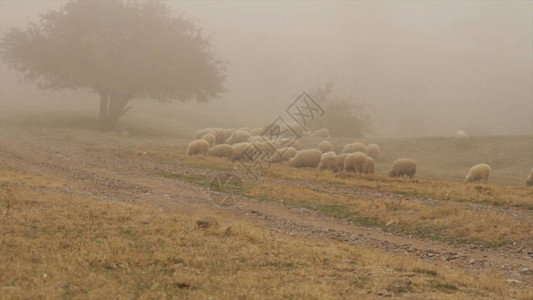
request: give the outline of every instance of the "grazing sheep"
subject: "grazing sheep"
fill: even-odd
[[[337,157],[337,171],[342,171],[344,169],[344,165],[346,157],[350,154],[349,153],[345,153],[343,154],[339,154]]]
[[[378,157],[380,152],[380,147],[376,144],[369,144],[367,147],[367,149],[366,154],[376,160],[377,160]]]
[[[460,130],[455,134],[454,139],[454,141],[456,145],[457,146],[462,147],[466,145],[468,137],[466,133],[464,131]]]
[[[375,161],[372,157],[368,156],[367,157],[365,163],[364,170],[362,171],[366,174],[373,174],[375,170]]]
[[[252,128],[250,131],[251,135],[254,136],[260,136],[263,132],[264,129],[262,128]]]
[[[301,146],[300,141],[296,139],[292,138],[281,138],[277,139],[277,141],[279,144],[279,148],[288,147],[292,147],[297,149],[300,150]]]
[[[201,139],[202,137],[203,136],[210,133],[214,135],[216,134],[215,130],[212,128],[205,128],[196,132],[195,137],[197,139]]]
[[[261,136],[251,136],[248,140],[247,142],[252,143],[256,142],[260,142],[264,140],[263,139]]]
[[[268,154],[273,155],[278,149],[283,148],[281,143],[275,140],[271,140],[265,139],[263,141],[265,144],[266,145],[265,150]]]
[[[280,149],[279,151],[283,153],[282,154],[283,160],[287,161],[295,157],[298,152],[298,151],[296,148],[292,147],[288,147],[284,150]]]
[[[200,130],[195,134],[195,138],[200,139],[207,134],[213,134],[214,137],[215,135],[216,142],[215,140],[215,144],[223,144],[226,138],[226,134],[225,129],[219,128],[207,128]]]
[[[192,155],[201,154],[205,155],[206,154],[209,147],[209,143],[205,140],[203,139],[199,139],[192,142],[188,145],[187,151],[187,155]]]
[[[223,129],[225,137],[227,138],[231,136],[231,134],[236,130],[234,129]]]
[[[413,178],[416,173],[416,163],[414,160],[410,159],[399,159],[395,161],[394,161],[388,173],[389,178],[390,177],[396,177],[407,176],[411,178]]]
[[[272,162],[279,162],[286,161],[294,157],[298,151],[298,150],[292,147],[284,147],[286,148],[281,148],[274,152],[270,160]]]
[[[225,144],[218,144],[220,145],[216,145],[213,147],[208,149],[207,154],[208,156],[221,157],[225,158],[230,159],[233,152],[233,149],[231,145]]]
[[[475,181],[484,180],[485,184],[487,183],[490,176],[491,171],[491,167],[487,164],[478,164],[470,169],[468,173],[465,178],[465,182],[471,182]]]
[[[246,142],[240,142],[242,143],[233,144],[232,147],[232,153],[230,159],[230,160],[234,161],[235,160],[244,160],[246,156],[244,154],[245,152],[251,144]]]
[[[202,139],[206,140],[209,144],[210,147],[214,146],[216,143],[216,138],[214,134],[210,133],[203,135],[202,138]]]
[[[260,151],[264,153],[268,153],[270,147],[266,142],[260,141],[254,141],[249,144],[256,146],[255,147]]]
[[[236,130],[226,139],[226,143],[229,144],[233,145],[234,144],[246,142],[249,140],[251,136],[249,132],[240,130]]]
[[[291,147],[292,147],[298,150],[301,150],[302,146],[301,148],[301,142],[299,140],[295,140],[291,145]]]
[[[218,144],[224,144],[225,141],[227,137],[226,134],[225,130],[222,128],[214,128],[211,130],[215,132],[215,135],[216,139],[215,143]]]
[[[318,149],[324,153],[328,152],[333,151],[333,147],[331,143],[328,141],[323,141],[318,145]]]
[[[345,172],[349,172],[364,173],[367,157],[366,153],[360,152],[356,152],[348,155],[345,160],[344,165],[344,170]]]
[[[321,170],[328,169],[334,171],[338,170],[337,169],[337,155],[334,151],[330,151],[322,154],[321,159],[319,165],[319,169]]]
[[[303,167],[307,167],[316,168],[318,165],[320,161],[322,154],[321,150],[315,149],[310,149],[306,150],[301,150],[297,152],[296,156],[292,158],[289,162],[289,166],[299,168]]]
[[[316,137],[321,137],[326,138],[330,137],[329,130],[330,129],[324,128],[320,128],[312,133],[311,136]]]
[[[528,177],[527,176],[525,183],[526,181],[526,186],[529,187],[529,186],[533,186],[533,169],[532,169]]]
[[[357,142],[357,143],[348,144],[343,148],[342,153],[350,153],[361,152],[366,154],[367,150],[367,147],[362,143]]]

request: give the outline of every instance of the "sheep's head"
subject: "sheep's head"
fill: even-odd
[[[375,170],[374,169],[374,164],[372,163],[367,163],[366,168],[366,173],[371,174],[373,174]]]

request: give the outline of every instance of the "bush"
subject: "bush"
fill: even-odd
[[[334,84],[327,83],[322,86],[314,90],[310,93],[311,97],[324,109],[325,113],[323,117],[315,119],[311,124],[311,128],[315,130],[319,128],[328,128],[330,132],[331,136],[340,137],[344,137],[361,138],[371,130],[371,123],[370,116],[364,112],[363,106],[355,102],[354,97],[350,95],[346,96],[340,96],[334,92]]]

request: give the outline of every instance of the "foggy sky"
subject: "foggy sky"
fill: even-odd
[[[533,134],[533,1],[316,1],[168,1],[177,12],[195,20],[210,37],[217,55],[228,62],[226,87],[229,91],[211,104],[171,104],[177,115],[186,110],[202,110],[241,115],[244,120],[257,122],[248,126],[258,126],[273,119],[302,91],[312,89],[326,82],[334,82],[340,93],[353,95],[373,117],[376,135],[386,136],[449,135],[460,129],[472,134]],[[10,26],[24,26],[43,12],[60,7],[62,1],[14,0],[0,0],[2,32]],[[12,73],[2,69],[2,102],[23,98],[25,88],[12,88]],[[96,110],[97,95],[91,104]]]

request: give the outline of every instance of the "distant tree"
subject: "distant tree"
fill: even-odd
[[[328,128],[332,136],[341,137],[346,137],[361,138],[371,130],[371,120],[369,115],[365,113],[362,106],[356,103],[353,96],[341,96],[334,92],[334,83],[327,83],[322,86],[315,89],[310,92],[311,97],[321,105],[325,112],[323,117],[315,119],[311,125],[312,129],[324,128]]]
[[[100,95],[100,124],[103,129],[112,130],[121,116],[129,109],[128,102],[135,98],[150,98],[165,102],[176,100],[184,101],[188,100],[207,101],[217,97],[223,90],[224,64],[215,57],[209,42],[192,22],[180,17],[172,16],[170,7],[158,0],[135,1],[109,0],[74,0],[65,4],[61,10],[49,12],[41,16],[40,21],[23,30],[12,28],[0,40],[0,52],[3,61],[10,67],[23,73],[26,80],[43,89],[88,89]]]

